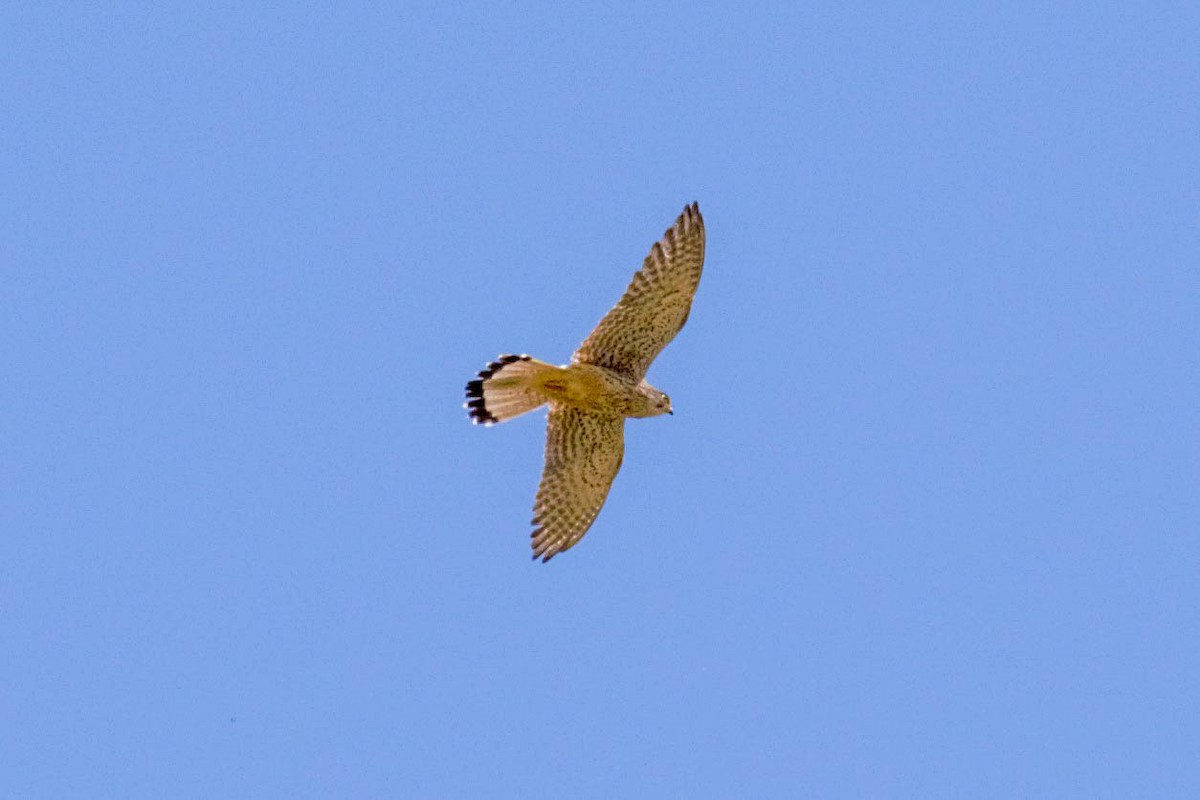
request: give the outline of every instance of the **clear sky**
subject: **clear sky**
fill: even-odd
[[[0,796],[27,798],[1200,797],[1200,11],[1190,4],[611,4],[9,4],[1,11],[0,240]],[[707,265],[689,323],[648,376],[673,397],[675,416],[629,422],[625,464],[598,522],[578,547],[546,565],[529,561],[528,519],[542,463],[543,413],[483,430],[461,410],[463,384],[498,353],[525,352],[561,364],[622,291],[650,245],[693,199],[708,223]]]

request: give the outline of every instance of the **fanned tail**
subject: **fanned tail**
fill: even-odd
[[[468,382],[466,386],[467,401],[464,405],[474,424],[491,425],[511,419],[534,410],[546,403],[547,399],[539,389],[539,384],[549,373],[558,372],[560,368],[525,355],[510,355],[502,355],[477,374],[478,378]]]

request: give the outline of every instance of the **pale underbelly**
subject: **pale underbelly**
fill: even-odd
[[[601,413],[627,414],[630,406],[630,390],[614,382],[610,382],[589,370],[582,370],[570,366],[544,379],[542,383],[543,392],[553,402],[569,405],[585,410]]]

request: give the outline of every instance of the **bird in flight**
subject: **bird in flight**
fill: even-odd
[[[696,202],[686,207],[673,225],[652,248],[621,298],[573,354],[570,364],[560,367],[523,355],[501,355],[466,384],[466,407],[473,423],[487,425],[503,422],[549,404],[544,469],[534,505],[532,541],[533,558],[545,561],[575,545],[594,523],[623,460],[625,418],[673,414],[670,397],[644,380],[650,364],[686,323],[701,275],[705,250],[705,226]]]

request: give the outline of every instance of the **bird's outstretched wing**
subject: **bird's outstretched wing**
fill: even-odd
[[[597,517],[622,462],[624,420],[621,416],[596,414],[553,403],[548,416],[544,471],[535,502],[533,522],[537,527],[532,534],[533,557],[547,561],[555,555],[570,548],[582,538]]]
[[[697,204],[693,203],[684,210],[675,223],[653,247],[621,299],[606,315],[574,354],[572,361],[603,366],[628,375],[639,381],[644,377],[652,361],[675,336],[686,322],[701,275],[705,250],[704,224]]]

